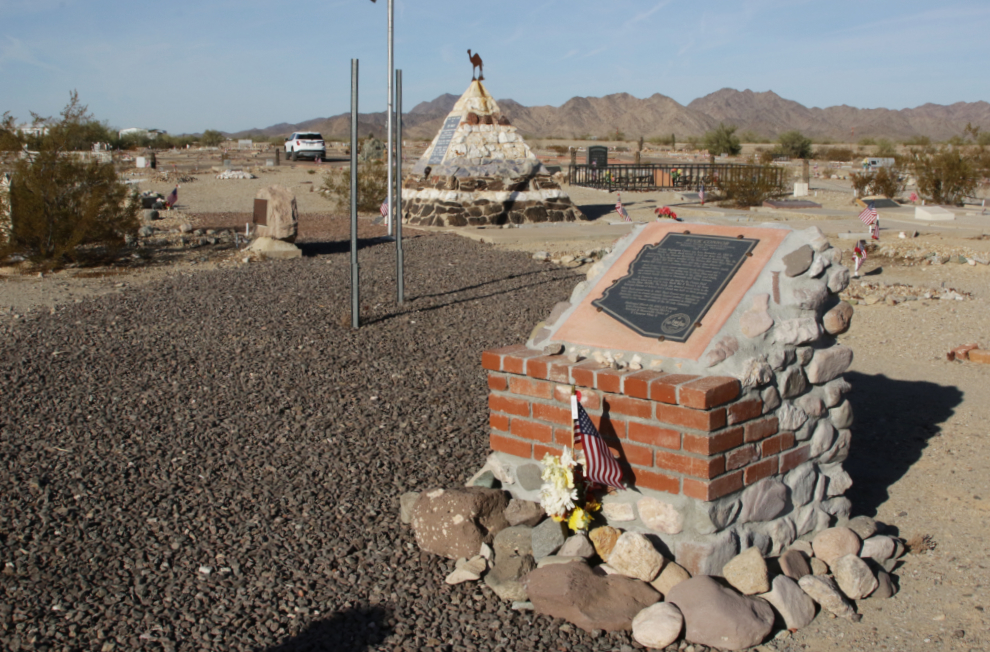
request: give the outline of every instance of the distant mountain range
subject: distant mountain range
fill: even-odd
[[[751,131],[760,136],[772,139],[785,131],[796,130],[811,138],[830,138],[840,142],[854,142],[866,137],[903,140],[919,136],[942,140],[961,134],[967,123],[990,130],[990,104],[984,101],[947,105],[927,104],[911,109],[861,109],[844,105],[824,108],[809,108],[771,92],[738,91],[726,88],[692,101],[686,106],[658,93],[642,100],[623,92],[598,98],[574,97],[560,107],[544,106],[526,107],[510,99],[497,100],[502,110],[525,137],[531,138],[596,136],[602,138],[619,131],[628,139],[675,135],[679,139],[689,136],[699,136],[721,123],[735,125],[740,132]],[[429,102],[421,102],[404,115],[404,137],[414,139],[432,139],[460,96],[444,94]],[[350,114],[342,114],[328,118],[318,118],[295,124],[282,123],[262,129],[248,130],[228,135],[235,137],[287,135],[298,130],[320,131],[327,137],[345,138],[350,134]],[[385,113],[359,114],[359,135],[383,135],[385,131]]]

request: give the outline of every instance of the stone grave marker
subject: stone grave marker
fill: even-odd
[[[587,150],[587,164],[592,165],[600,169],[606,167],[608,164],[608,148],[605,146],[599,146],[589,146]]]
[[[763,554],[778,554],[801,535],[820,530],[849,515],[851,504],[842,494],[850,485],[841,465],[850,450],[852,415],[842,374],[852,362],[852,351],[828,333],[829,313],[850,308],[837,297],[849,282],[849,270],[841,265],[841,255],[816,228],[796,231],[774,225],[747,227],[653,223],[636,228],[595,265],[525,343],[485,352],[481,363],[489,372],[490,442],[503,478],[503,486],[518,499],[539,501],[539,487],[520,480],[538,473],[544,454],[558,455],[571,442],[570,387],[580,389],[582,404],[622,466],[629,489],[605,496],[602,514],[611,525],[657,538],[688,572],[720,575],[724,564],[742,549],[754,546]]]

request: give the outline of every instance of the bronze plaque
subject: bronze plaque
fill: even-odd
[[[595,306],[643,336],[681,342],[687,340],[758,242],[751,238],[669,233],[658,244],[644,246],[630,266],[628,273],[605,291],[603,296],[591,302]]]
[[[263,199],[254,199],[254,205],[253,222],[258,225],[267,226],[267,207],[268,201]]]

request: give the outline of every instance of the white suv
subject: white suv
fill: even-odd
[[[286,139],[284,147],[286,158],[294,161],[301,157],[310,157],[314,159],[326,159],[326,149],[325,142],[321,134],[313,132],[296,132]]]

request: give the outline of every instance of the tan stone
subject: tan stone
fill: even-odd
[[[597,553],[603,561],[608,562],[611,553],[622,532],[615,528],[608,526],[601,526],[590,531],[589,536],[594,546]]]
[[[750,547],[729,561],[723,568],[723,575],[729,583],[743,594],[752,595],[769,592],[770,588],[767,566],[759,550],[755,547]]]
[[[683,531],[684,518],[680,511],[671,504],[652,497],[642,497],[637,504],[640,517],[646,526],[655,531],[670,534],[677,534]]]
[[[843,333],[848,330],[854,312],[853,308],[849,303],[842,301],[826,313],[823,319],[823,324],[826,331],[830,334],[835,335]]]
[[[293,242],[297,234],[298,220],[298,210],[295,196],[287,189],[280,184],[260,189],[254,198],[267,200],[266,225],[257,225],[258,236]]]
[[[813,539],[812,544],[815,556],[831,566],[835,560],[848,555],[858,555],[861,548],[861,541],[858,535],[850,529],[845,527],[833,527],[817,533]]]
[[[666,596],[672,588],[681,582],[691,578],[691,574],[681,566],[674,562],[668,562],[664,567],[660,574],[651,582],[651,586],[663,595]]]
[[[664,557],[658,552],[650,541],[643,534],[636,532],[625,532],[619,538],[610,553],[608,561],[609,565],[625,576],[639,579],[645,582],[650,582],[658,575],[665,561]]]

